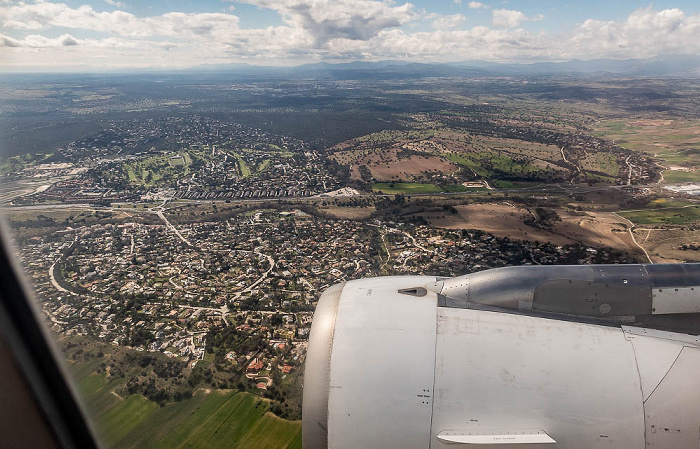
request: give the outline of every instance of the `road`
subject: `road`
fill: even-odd
[[[54,272],[56,264],[60,261],[61,258],[58,258],[50,267],[48,271],[49,271],[49,275],[51,283],[56,289],[64,293],[74,294],[74,293],[66,289],[61,286],[58,283],[55,278]]]
[[[193,246],[179,231],[178,229],[169,222],[161,210],[157,210],[153,212],[162,220],[163,220],[167,227],[172,231],[187,245],[194,248],[194,244]]]
[[[260,252],[260,247],[254,249],[254,253],[260,256],[263,256],[267,258],[269,265],[268,270],[264,273],[252,284],[247,287],[241,291],[234,294],[234,300],[238,299],[244,293],[250,292],[254,288],[266,279],[275,266],[276,262],[272,256]]]
[[[654,263],[650,257],[647,251],[637,242],[633,232],[633,230],[635,227],[634,223],[632,222],[628,219],[617,214],[618,213],[612,213],[615,215],[624,220],[629,224],[628,229],[629,234],[634,244],[642,250],[646,257],[649,262],[653,264]]]

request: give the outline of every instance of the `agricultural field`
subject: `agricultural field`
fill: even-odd
[[[257,395],[229,390],[217,390],[199,389],[191,398],[160,405],[136,394],[124,398],[115,392],[115,387],[124,380],[109,381],[104,373],[97,374],[99,360],[80,363],[73,367],[80,391],[85,400],[86,406],[95,420],[94,425],[99,436],[107,448],[131,449],[249,447],[277,449],[282,448],[296,449],[301,447],[301,422],[280,419],[269,412],[269,403]]]
[[[684,225],[700,221],[700,205],[688,204],[683,206],[667,207],[647,209],[622,211],[618,214],[639,225]]]
[[[664,181],[670,183],[695,182],[700,181],[700,174],[696,170],[700,165],[700,121],[696,120],[666,119],[628,119],[602,121],[594,127],[594,135],[615,141],[620,146],[654,156],[665,169],[663,173]]]
[[[700,172],[696,170],[687,170],[669,169],[662,172],[665,182],[670,183],[679,183],[696,182],[700,182]]]
[[[446,111],[437,115],[411,115],[404,125],[415,129],[408,131],[388,130],[339,143],[328,150],[329,156],[336,163],[347,167],[352,180],[374,183],[396,181],[447,185],[476,180],[518,182],[558,183],[623,184],[658,178],[658,170],[648,155],[640,155],[605,141],[574,130],[571,125],[561,121],[552,121],[543,116],[531,117],[523,111],[494,108],[489,112],[459,113]]]
[[[440,193],[444,191],[441,188],[432,184],[420,183],[396,182],[398,183],[374,183],[372,189],[375,192],[389,194],[434,193]]]

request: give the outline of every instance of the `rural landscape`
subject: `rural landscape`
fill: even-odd
[[[237,447],[301,448],[301,391],[309,330],[316,302],[325,289],[338,282],[365,277],[404,274],[454,276],[490,268],[514,265],[700,262],[700,112],[700,90],[693,80],[669,77],[601,77],[565,74],[516,76],[474,75],[424,76],[371,66],[364,70],[339,68],[332,80],[322,73],[300,79],[245,80],[224,74],[73,76],[5,76],[0,82],[3,157],[0,163],[0,201],[16,240],[17,253],[105,445],[112,448]]]

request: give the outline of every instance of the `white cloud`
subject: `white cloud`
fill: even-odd
[[[4,34],[0,33],[0,47],[21,47],[22,45],[20,41]]]
[[[79,45],[79,41],[69,34],[65,34],[56,38],[48,38],[44,36],[32,34],[25,37],[24,39],[18,40],[2,34],[0,34],[0,47],[15,47],[38,48],[46,48],[68,46],[74,46]]]
[[[641,58],[664,54],[689,54],[700,55],[700,14],[689,16],[679,9],[671,9],[656,11],[648,7],[634,11],[625,22],[590,20],[585,21],[574,29],[570,42],[571,46],[566,52],[566,56],[583,51],[594,57],[632,57]]]
[[[97,12],[91,6],[83,5],[77,8],[72,8],[62,3],[39,2],[34,4],[21,3],[0,9],[0,27],[7,29],[44,29],[50,27],[61,27],[102,32],[120,36],[143,37],[159,36],[176,37],[194,37],[219,33],[226,33],[233,29],[238,28],[239,20],[235,15],[216,13],[189,14],[177,12],[168,13],[158,16],[139,18],[130,13],[118,10],[110,12]]]
[[[432,23],[432,27],[437,30],[443,30],[456,28],[464,24],[467,20],[465,16],[461,14],[456,14],[452,15],[435,18]]]
[[[116,67],[185,67],[199,64],[249,61],[253,63],[300,63],[320,60],[377,59],[397,58],[426,61],[446,61],[483,60],[525,62],[555,60],[608,58],[639,58],[678,53],[700,55],[700,14],[689,15],[678,9],[655,10],[651,7],[636,10],[623,21],[585,20],[568,32],[556,33],[526,30],[520,27],[525,21],[543,20],[541,16],[528,17],[521,12],[502,9],[493,11],[493,27],[480,26],[464,29],[468,19],[461,14],[445,15],[416,12],[410,3],[401,4],[367,0],[339,0],[331,2],[324,0],[247,0],[255,4],[278,11],[285,21],[284,25],[255,29],[240,28],[238,16],[223,13],[191,14],[176,12],[148,17],[139,17],[124,11],[98,12],[87,6],[72,8],[62,3],[19,3],[0,7],[0,60],[4,67],[61,64],[73,67],[105,66],[112,63]],[[419,18],[432,21],[433,31],[411,32],[405,25]]]
[[[274,10],[281,14],[284,18],[286,23],[292,27],[304,30],[312,35],[316,46],[320,46],[333,39],[343,38],[353,40],[368,40],[383,30],[400,26],[414,19],[417,15],[413,10],[413,5],[408,3],[398,6],[388,2],[369,0],[243,0],[247,3]]]
[[[471,1],[468,3],[468,7],[471,9],[481,9],[488,8],[486,7],[488,6],[483,3],[476,1]]]
[[[499,28],[512,28],[517,27],[523,23],[524,21],[528,20],[526,15],[520,11],[503,9],[497,9],[492,12],[492,23],[494,27]]]
[[[123,9],[127,7],[126,3],[120,1],[114,0],[104,0],[107,4]]]

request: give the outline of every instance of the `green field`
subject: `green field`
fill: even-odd
[[[259,165],[256,170],[257,173],[261,173],[262,172],[269,167],[269,166],[271,162],[268,158],[261,163]]]
[[[645,152],[670,165],[679,165],[687,167],[697,166],[700,161],[700,135],[697,130],[700,124],[697,120],[679,120],[643,121],[609,121],[599,123],[592,135],[600,137],[613,141],[621,146],[632,150]]]
[[[618,212],[620,215],[628,219],[636,224],[669,224],[680,225],[700,221],[700,206],[689,206],[687,207],[676,207],[655,209],[643,210],[635,210]]]
[[[599,152],[600,153],[592,153],[588,155],[589,156],[580,163],[585,170],[590,170],[604,173],[613,177],[618,176],[619,174],[620,168],[615,156],[611,154]]]
[[[504,153],[495,151],[482,151],[463,154],[452,153],[442,155],[446,158],[458,164],[469,168],[476,174],[482,177],[490,178],[496,176],[495,173],[503,173],[518,176],[545,174],[545,170],[529,163],[520,162]],[[487,169],[487,165],[491,170]]]
[[[244,178],[250,176],[251,172],[249,168],[241,155],[236,153],[232,153],[236,158],[238,162],[239,175]]]
[[[387,194],[435,193],[441,193],[442,189],[432,184],[420,183],[397,182],[395,183],[374,183],[372,189],[375,192],[379,192]]]
[[[100,439],[106,448],[131,449],[193,449],[237,448],[301,449],[301,422],[283,420],[268,412],[268,402],[255,395],[229,390],[197,391],[192,398],[178,402],[169,402],[161,406],[136,394],[123,399],[113,392],[119,381],[110,382],[104,374],[94,373],[98,361],[78,364],[74,368],[78,381],[79,388]]]
[[[615,179],[615,178],[608,176],[599,175],[591,173],[585,173],[585,176],[588,181],[597,182],[610,183],[614,183]]]
[[[456,185],[444,185],[440,186],[441,189],[446,192],[464,192],[472,190],[474,190],[474,188],[468,189],[464,186],[460,184]]]
[[[476,161],[464,156],[459,154],[452,153],[443,156],[456,163],[470,168],[478,175],[484,177],[490,177],[492,173],[485,169]]]
[[[189,168],[192,163],[192,155],[185,151],[174,153],[160,154],[133,161],[124,162],[121,167],[128,180],[132,184],[150,186],[172,182],[189,174]],[[198,153],[195,157],[201,156]]]
[[[433,136],[435,134],[435,130],[413,130],[407,131],[389,130],[385,130],[375,133],[374,133],[357,138],[357,141],[364,142],[385,142],[390,141],[413,140],[426,139]]]
[[[491,185],[497,188],[506,189],[520,188],[522,185],[509,181],[503,180],[495,180],[491,182]]]
[[[664,181],[668,183],[673,183],[696,182],[700,182],[700,172],[690,172],[678,170],[665,170],[662,172],[664,177]]]

